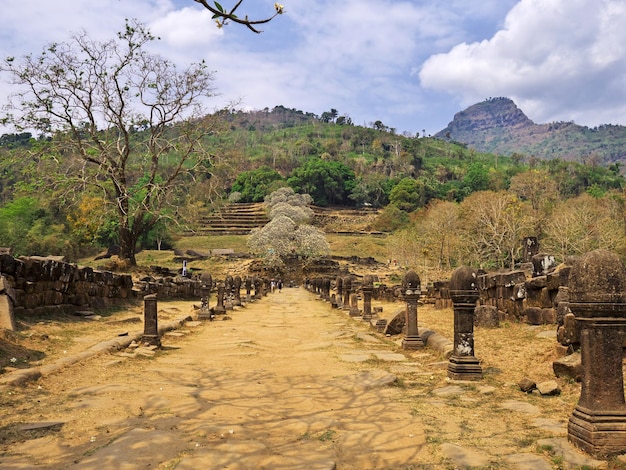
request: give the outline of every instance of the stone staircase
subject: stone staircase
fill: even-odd
[[[253,228],[261,227],[268,223],[269,221],[262,203],[231,203],[224,206],[217,212],[213,212],[205,214],[200,214],[197,223],[198,227],[193,233],[189,232],[188,235],[248,235]]]

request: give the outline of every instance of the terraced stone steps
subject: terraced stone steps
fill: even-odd
[[[198,229],[192,234],[221,235],[248,235],[252,229],[263,226],[269,222],[262,203],[232,203],[222,207],[220,211],[200,215],[198,219]]]

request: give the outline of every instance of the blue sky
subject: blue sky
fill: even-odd
[[[109,39],[124,26],[124,18],[138,18],[162,39],[153,46],[154,51],[182,65],[204,59],[215,73],[216,97],[208,104],[211,110],[233,104],[242,109],[261,109],[281,105],[319,114],[334,108],[351,117],[355,124],[366,125],[378,120],[400,132],[433,134],[446,126],[456,112],[489,97],[508,96],[535,122],[572,121],[583,125],[626,124],[626,0],[340,0],[282,0],[286,13],[264,26],[260,35],[234,24],[217,30],[209,13],[192,0],[54,0],[3,0],[0,18],[0,53],[1,57],[40,53],[48,42],[67,40],[72,32],[87,30],[94,38]],[[239,14],[257,18],[272,15],[274,1],[244,0]],[[0,76],[0,102],[6,98],[11,86]],[[234,0],[221,0],[224,7],[234,4]]]

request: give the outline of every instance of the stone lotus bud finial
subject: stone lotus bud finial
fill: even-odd
[[[370,275],[365,275],[363,278],[363,286],[365,286],[369,287],[373,286],[373,277]]]
[[[475,302],[479,296],[477,270],[468,266],[461,266],[453,272],[449,285],[450,295],[453,302]]]
[[[411,295],[420,294],[421,290],[421,281],[418,275],[414,270],[409,270],[405,275],[403,279],[403,289],[405,295]]]
[[[626,267],[617,255],[605,250],[595,250],[585,254],[575,261],[571,269],[568,280],[568,290],[571,303],[601,303],[626,304]],[[619,314],[616,310],[612,316],[626,316],[624,306]]]
[[[212,278],[211,274],[207,273],[202,273],[201,276],[201,281],[202,285],[209,288],[212,287]]]
[[[469,266],[461,266],[454,271],[449,284],[449,288],[452,292],[452,290],[467,291],[478,290],[477,275],[477,271]]]

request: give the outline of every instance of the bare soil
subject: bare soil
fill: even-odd
[[[447,379],[447,359],[430,347],[417,351],[403,350],[399,337],[384,337],[358,318],[352,318],[300,288],[284,289],[214,322],[191,323],[162,337],[162,348],[152,352],[141,347],[104,354],[64,367],[22,387],[0,387],[0,469],[198,468],[443,469],[464,468],[578,468],[541,440],[565,437],[567,421],[578,400],[580,384],[557,379],[562,393],[556,397],[522,393],[517,384],[525,376],[537,382],[554,379],[551,362],[557,358],[553,324],[539,327],[507,322],[498,328],[475,330],[476,355],[481,361],[485,379],[474,382],[457,382]],[[143,330],[141,304],[88,319],[71,316],[19,321],[19,331],[2,343],[2,355],[11,354],[4,376],[13,368],[44,366],[80,352],[102,341]],[[421,305],[418,313],[420,325],[453,339],[453,312]],[[159,323],[196,314],[192,302],[159,302]],[[536,457],[545,467],[515,466],[510,458],[517,455]],[[404,304],[374,302],[390,319]],[[603,463],[604,468],[626,468],[618,458]]]

